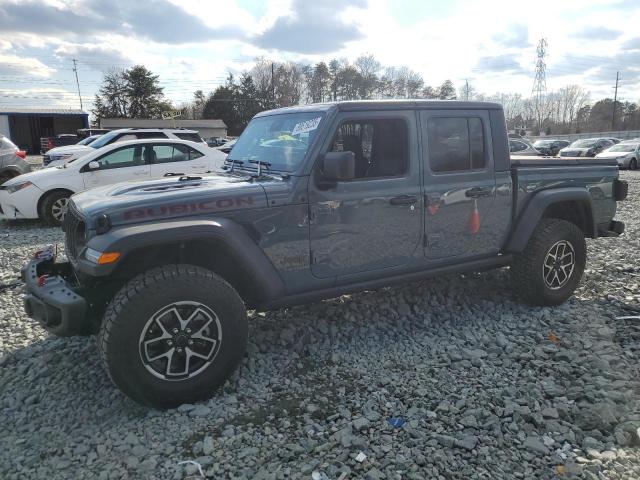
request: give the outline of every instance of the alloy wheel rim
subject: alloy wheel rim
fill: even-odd
[[[142,330],[139,340],[139,348],[140,358],[145,368],[155,377],[170,381],[183,380],[195,377],[203,371],[213,362],[219,351],[222,338],[222,331],[219,319],[215,312],[202,303],[190,301],[173,302],[160,309],[149,318]]]
[[[60,198],[53,203],[51,210],[53,217],[58,221],[62,221],[64,217],[68,203],[69,199],[67,198]]]
[[[561,240],[552,245],[545,257],[542,272],[544,282],[547,287],[552,290],[558,290],[567,284],[572,275],[575,268],[575,251],[573,245],[566,240]]]

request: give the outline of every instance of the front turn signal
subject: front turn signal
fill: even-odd
[[[117,252],[104,252],[99,256],[98,261],[97,263],[102,265],[104,264],[108,264],[112,263],[116,261],[120,258],[121,254]]]

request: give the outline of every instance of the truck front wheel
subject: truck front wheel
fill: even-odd
[[[126,394],[138,402],[160,408],[168,408],[209,398],[217,388],[221,386],[239,364],[245,352],[248,332],[245,306],[237,292],[223,279],[211,271],[193,265],[168,265],[152,269],[133,278],[115,296],[106,309],[98,337],[98,345],[103,363],[113,382]]]
[[[511,266],[512,283],[519,296],[531,305],[546,306],[553,306],[561,304],[570,298],[579,283],[586,264],[586,245],[583,233],[575,224],[559,219],[545,218],[540,221],[530,238],[524,251],[517,256]]]

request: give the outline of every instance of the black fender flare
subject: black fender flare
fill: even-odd
[[[227,218],[206,218],[163,221],[118,227],[104,234],[96,236],[89,240],[87,247],[102,252],[116,252],[121,253],[120,259],[112,264],[98,265],[83,258],[84,249],[78,256],[76,268],[81,272],[93,277],[105,277],[114,271],[130,252],[140,249],[169,244],[188,242],[192,240],[223,242],[233,255],[234,261],[239,262],[238,266],[251,273],[253,282],[257,287],[256,296],[262,300],[270,300],[283,295],[285,290],[284,282],[273,264],[263,251],[240,224]]]
[[[530,237],[547,208],[557,203],[569,201],[575,201],[586,205],[588,214],[591,215],[591,222],[590,227],[594,230],[589,232],[593,238],[597,237],[596,225],[591,194],[584,188],[570,187],[568,188],[544,190],[537,193],[533,194],[522,210],[515,222],[512,232],[505,245],[504,252],[509,253],[517,253],[521,252],[525,249]]]

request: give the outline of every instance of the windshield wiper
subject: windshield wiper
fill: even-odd
[[[230,162],[231,164],[230,168],[229,165],[224,165],[222,168],[226,170],[229,170],[229,172],[233,172],[234,168],[236,164],[241,165],[243,165],[244,162],[240,160],[232,159],[227,158],[226,160],[225,158],[225,162]]]
[[[258,171],[257,176],[260,177],[261,175],[261,170],[262,166],[266,167],[268,171],[271,167],[271,163],[269,162],[258,160],[249,160],[249,163],[256,164],[258,165]]]

